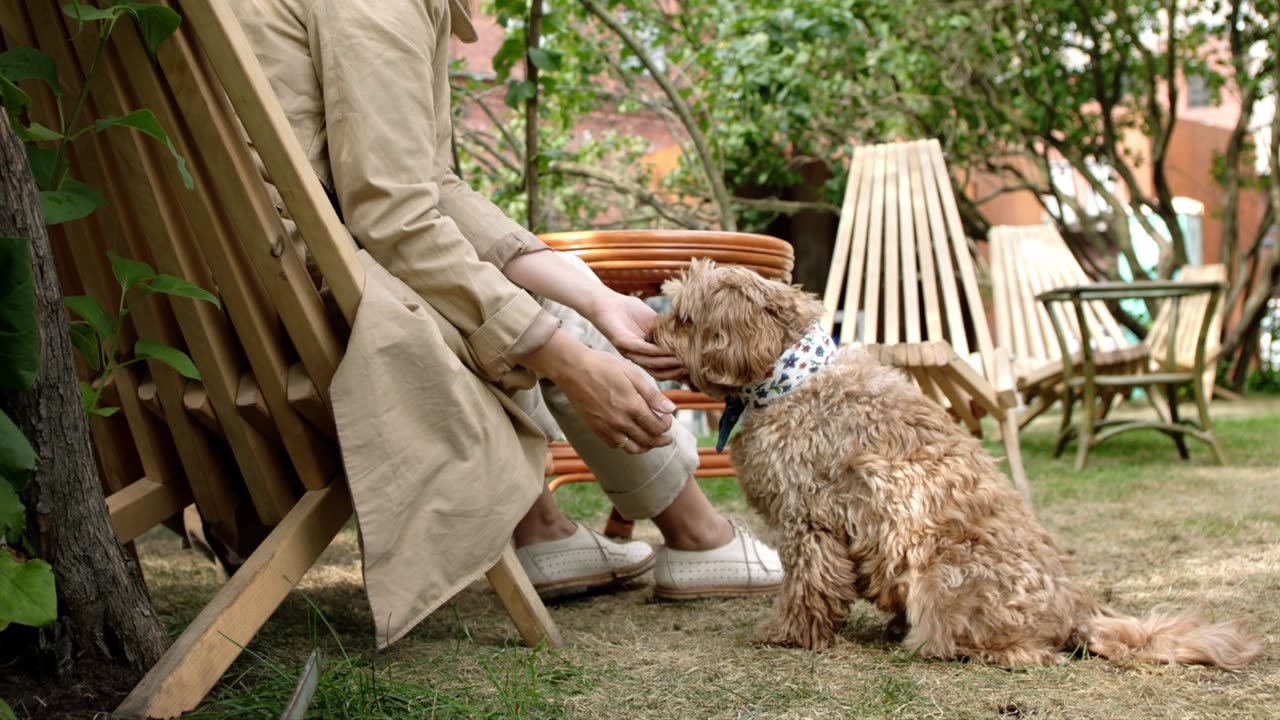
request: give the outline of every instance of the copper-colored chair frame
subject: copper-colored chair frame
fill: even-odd
[[[772,279],[789,281],[794,264],[792,247],[785,241],[757,234],[711,231],[656,230],[627,230],[623,231],[585,231],[547,234],[542,237],[552,248],[575,255],[584,260],[604,283],[616,291],[644,298],[658,295],[665,280],[679,275],[696,258],[712,259],[718,263],[744,266]],[[547,469],[552,492],[566,484],[595,481],[595,476],[567,443],[553,443]],[[700,463],[694,477],[727,477],[736,475],[728,452],[718,452],[711,448],[699,449]],[[701,393],[687,390],[668,390],[664,393],[681,409],[723,411],[724,404]],[[624,538],[632,536],[633,524],[614,510],[603,530],[607,536]]]

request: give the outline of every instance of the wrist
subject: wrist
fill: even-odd
[[[576,367],[582,363],[582,354],[587,348],[562,330],[557,330],[545,344],[529,353],[519,363],[539,376],[559,385],[568,378],[572,378]]]

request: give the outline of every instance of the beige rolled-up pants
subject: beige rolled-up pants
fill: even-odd
[[[696,439],[686,427],[673,419],[669,434],[674,441],[669,445],[636,455],[609,446],[592,432],[574,410],[561,390],[550,382],[542,381],[536,388],[518,393],[515,399],[551,439],[562,437],[568,441],[588,466],[619,513],[629,519],[651,518],[667,508],[690,480],[698,464]],[[543,307],[560,321],[561,329],[590,348],[612,354],[629,363],[589,321],[570,308],[540,297]],[[582,260],[561,252],[560,256],[576,268],[600,282]],[[635,366],[654,387],[658,385],[643,369]]]

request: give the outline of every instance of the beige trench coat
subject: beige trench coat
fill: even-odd
[[[232,0],[233,6],[315,171],[335,200],[368,268],[368,281],[347,351],[331,389],[343,456],[361,532],[365,582],[380,647],[392,643],[496,561],[517,522],[542,489],[547,429],[529,420],[540,400],[536,392],[515,393],[534,386],[534,377],[514,362],[546,342],[559,324],[533,297],[507,280],[500,270],[511,257],[546,249],[539,240],[462,182],[451,170],[448,53],[451,28],[465,40],[475,39],[465,0]]]

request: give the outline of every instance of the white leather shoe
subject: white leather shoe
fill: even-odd
[[[746,528],[734,523],[735,533],[733,539],[726,545],[706,551],[681,551],[663,547],[659,549],[655,571],[655,596],[660,599],[677,600],[722,597],[733,597],[776,592],[781,585],[784,575],[783,567],[776,552],[756,538]]]
[[[655,554],[652,548],[643,541],[615,542],[579,523],[574,534],[559,540],[531,544],[516,549],[516,555],[536,590],[544,598],[560,596],[624,582],[640,575],[649,570],[655,562]]]

